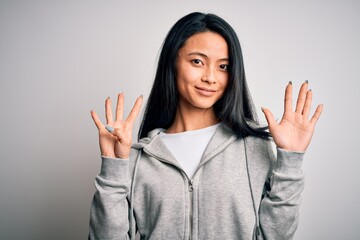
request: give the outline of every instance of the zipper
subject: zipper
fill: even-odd
[[[189,224],[189,240],[193,239],[192,238],[192,230],[193,214],[193,179],[189,179],[189,184],[188,188],[189,194],[188,200],[189,198],[189,215],[188,213],[189,220],[188,218]]]
[[[146,150],[145,151],[145,148],[142,150],[149,155],[163,162],[165,162],[179,169],[183,174],[186,178],[188,182],[188,205],[189,207],[187,215],[188,215],[188,224],[189,228],[188,235],[189,233],[188,239],[191,240],[192,238],[192,231],[193,213],[192,215],[193,207],[193,179],[190,179],[184,170],[182,169],[177,165],[167,160],[154,155]],[[194,177],[198,169],[203,165],[200,165],[196,170],[194,174]]]

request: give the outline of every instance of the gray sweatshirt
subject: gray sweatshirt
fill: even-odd
[[[229,240],[236,239],[264,239],[273,240],[292,239],[298,225],[299,209],[304,181],[304,176],[301,169],[304,152],[290,152],[277,148],[277,158],[273,152],[270,141],[255,137],[238,138],[228,129],[220,125],[208,145],[193,178],[189,178],[158,136],[162,129],[156,129],[149,133],[148,137],[133,145],[129,160],[102,157],[101,173],[95,179],[96,192],[91,205],[89,239],[135,239],[135,232],[139,233],[142,239],[170,240],[185,239],[200,240],[223,239]]]

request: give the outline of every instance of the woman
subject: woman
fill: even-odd
[[[269,109],[263,109],[269,129],[258,126],[253,104],[246,83],[240,44],[232,27],[218,16],[211,14],[191,13],[178,21],[169,32],[163,44],[153,87],[149,98],[139,133],[139,142],[131,146],[132,127],[141,107],[143,99],[139,96],[127,119],[122,119],[124,94],[118,94],[115,122],[112,115],[110,98],[106,99],[106,126],[102,124],[95,112],[90,112],[99,132],[99,138],[102,161],[101,171],[95,182],[96,190],[91,209],[89,239],[135,239],[136,231],[145,239],[291,239],[297,227],[301,192],[303,188],[304,177],[301,171],[302,159],[322,110],[322,105],[318,106],[312,118],[308,120],[312,96],[306,80],[300,89],[295,111],[292,111],[292,87],[291,82],[286,86],[284,114],[278,125]],[[276,158],[271,148],[270,137],[275,141],[277,151]]]

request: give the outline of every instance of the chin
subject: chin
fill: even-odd
[[[200,109],[209,109],[213,107],[216,102],[211,102],[207,103],[201,102],[197,102],[199,103],[192,103],[193,106]]]
[[[209,109],[213,107],[215,103],[219,100],[218,98],[200,97],[191,97],[187,98],[182,98],[182,102],[180,99],[180,104],[185,104],[185,107],[187,104],[187,107],[199,109]]]

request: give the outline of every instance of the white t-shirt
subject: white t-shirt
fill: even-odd
[[[162,133],[161,132],[159,136],[174,156],[179,163],[183,168],[189,178],[192,178],[198,165],[205,150],[211,138],[220,124],[219,123],[212,126],[197,130],[188,131],[179,133],[171,133],[173,134]]]

